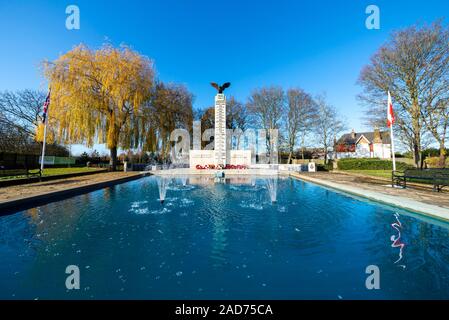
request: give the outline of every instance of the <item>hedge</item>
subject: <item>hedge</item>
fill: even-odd
[[[438,157],[427,157],[425,160],[426,165],[430,168],[439,168],[440,166],[440,158]],[[445,167],[449,167],[449,156],[445,161]]]
[[[384,160],[376,158],[348,158],[346,159],[339,159],[337,164],[339,170],[392,170],[392,161],[388,160]],[[400,162],[396,162],[396,170],[404,170],[408,168],[412,168],[413,167],[405,163]]]

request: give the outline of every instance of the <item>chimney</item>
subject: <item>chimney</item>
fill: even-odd
[[[356,138],[356,133],[354,129],[352,129],[351,136],[351,138],[355,140]]]
[[[382,143],[382,140],[379,128],[377,126],[374,130],[373,143]]]

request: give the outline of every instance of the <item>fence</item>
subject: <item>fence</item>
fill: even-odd
[[[65,157],[49,156],[45,156],[44,159],[44,165],[49,165],[53,166],[54,165],[59,166],[70,165],[74,165],[76,162],[76,158],[72,157]],[[41,163],[41,157],[39,157],[39,163]]]
[[[39,168],[39,156],[37,155],[15,154],[13,153],[0,153],[0,168],[21,169],[35,169]]]

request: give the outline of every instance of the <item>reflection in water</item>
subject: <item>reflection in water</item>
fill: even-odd
[[[269,192],[270,198],[272,203],[275,203],[277,200],[277,191],[278,181],[277,177],[273,177],[271,178],[267,178],[266,180],[267,188]]]
[[[29,221],[35,223],[39,221],[40,217],[39,215],[39,211],[37,207],[33,208],[31,208],[26,211],[26,214],[30,216],[31,220]]]
[[[159,199],[162,205],[163,202],[164,203],[166,196],[167,188],[170,183],[170,179],[165,177],[159,177],[157,180],[158,187],[159,191]]]
[[[103,199],[106,201],[110,201],[112,196],[113,191],[114,191],[112,187],[108,187],[110,188],[105,188],[103,194]]]
[[[226,256],[228,240],[227,239],[227,233],[228,229],[226,223],[226,218],[225,213],[218,210],[210,210],[212,226],[212,245],[211,257],[214,261],[214,266],[217,267],[224,265],[226,262]]]
[[[395,264],[403,259],[403,249],[405,246],[405,244],[401,242],[401,233],[402,225],[399,219],[399,214],[395,213],[394,216],[395,216],[396,222],[392,223],[391,225],[398,233],[397,237],[394,235],[391,236],[392,245],[390,245],[394,248],[399,248],[399,258],[394,262]],[[406,266],[402,265],[403,269],[404,268]]]

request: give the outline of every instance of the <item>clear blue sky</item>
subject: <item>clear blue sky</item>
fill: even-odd
[[[285,88],[300,86],[314,95],[326,91],[329,100],[347,120],[348,127],[358,130],[366,129],[361,120],[363,112],[355,97],[361,90],[356,83],[361,68],[369,62],[369,58],[388,37],[392,30],[405,27],[417,22],[431,22],[438,18],[444,18],[449,11],[449,0],[408,1],[402,0],[353,0],[315,1],[295,0],[257,1],[253,0],[205,1],[200,0],[118,1],[10,1],[0,0],[0,37],[2,45],[0,52],[0,90],[13,90],[26,88],[47,89],[39,67],[42,60],[55,58],[82,42],[93,48],[99,47],[107,38],[113,45],[126,44],[155,61],[158,76],[164,81],[183,82],[196,97],[194,108],[202,108],[213,104],[214,89],[209,86],[210,81],[222,82],[231,80],[232,86],[228,92],[244,102],[253,88],[269,85],[280,85]],[[81,9],[81,29],[69,31],[65,27],[65,7],[73,3]],[[381,12],[381,30],[369,30],[365,28],[365,8],[371,4],[377,5]]]

